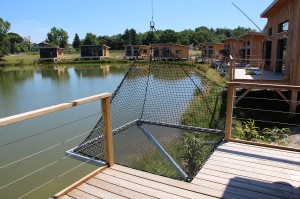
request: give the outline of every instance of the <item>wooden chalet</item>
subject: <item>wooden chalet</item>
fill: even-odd
[[[214,59],[218,60],[223,58],[223,55],[219,52],[223,50],[224,50],[224,43],[222,43],[208,42],[200,44],[202,45],[202,56],[207,58]]]
[[[265,67],[275,73],[279,73],[283,74],[286,80],[288,80],[290,85],[294,85],[299,86],[300,84],[300,25],[300,14],[299,16],[300,8],[300,0],[275,0],[260,16],[268,19],[267,26],[267,35],[268,35],[266,43],[266,65]]]
[[[243,69],[235,68],[235,63],[240,60],[231,59],[231,62],[229,71],[230,77],[228,96],[229,102],[232,97],[232,107],[253,89],[266,89],[276,91],[278,94],[288,105],[290,113],[296,113],[300,103],[300,55],[300,17],[299,13],[300,7],[300,0],[274,0],[272,4],[261,14],[261,17],[268,19],[267,26],[266,25],[267,31],[265,35],[256,33],[250,33],[240,37],[243,40],[243,44],[241,52],[242,56],[242,61],[246,61],[251,67],[258,66],[252,74],[248,75],[244,72],[248,69]],[[240,88],[246,89],[248,90],[237,99],[234,97],[236,90]]]
[[[171,59],[188,59],[189,55],[189,46],[172,43],[156,43],[158,44],[153,44],[151,45],[153,52],[153,59],[157,60],[164,59],[168,60]]]
[[[109,57],[109,47],[105,45],[82,45],[81,47],[80,45],[81,55],[81,59],[101,59],[103,57]]]
[[[230,55],[235,59],[241,58],[240,57],[240,49],[242,48],[243,42],[239,37],[231,37],[224,40],[224,54],[222,54],[226,56],[227,57],[231,56]]]
[[[150,56],[150,46],[144,45],[124,45],[125,49],[125,52],[124,59],[148,59]]]
[[[263,63],[263,46],[264,42],[266,39],[266,35],[263,33],[248,33],[241,36],[240,37],[240,38],[242,42],[242,46],[240,50],[240,54],[241,62],[245,64],[247,64],[251,67],[260,67]]]
[[[40,51],[40,59],[38,60],[43,61],[54,61],[54,62],[63,60],[64,59],[64,55],[63,53],[64,49],[63,48],[51,47],[41,47],[39,53]]]

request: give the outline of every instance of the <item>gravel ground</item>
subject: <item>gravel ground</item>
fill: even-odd
[[[295,127],[297,128],[292,128],[291,131],[291,135],[289,135],[287,139],[288,143],[287,146],[295,148],[300,148],[300,127]]]

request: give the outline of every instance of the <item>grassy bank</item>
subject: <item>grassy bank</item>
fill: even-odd
[[[37,52],[28,53],[12,54],[6,56],[5,55],[1,61],[0,59],[0,67],[9,67],[16,66],[33,65],[31,66],[38,65],[46,65],[53,64],[53,62],[44,62],[38,63],[39,57],[39,53]],[[64,56],[65,59],[62,61],[58,63],[60,64],[67,64],[65,65],[72,64],[81,64],[102,63],[132,63],[130,62],[132,61],[120,59],[123,57],[124,52],[122,51],[110,51],[110,58],[106,58],[101,60],[81,60],[75,59],[80,57],[80,53],[65,53]]]

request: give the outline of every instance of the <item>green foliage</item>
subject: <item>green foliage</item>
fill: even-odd
[[[138,39],[137,35],[136,30],[132,28],[133,29],[126,29],[123,35],[122,36],[122,44],[125,45],[134,45],[142,43],[140,42],[142,41],[138,41]]]
[[[75,49],[80,47],[81,42],[80,41],[79,35],[76,33],[74,37],[74,38],[72,45],[74,49],[75,47]]]
[[[159,38],[159,42],[162,43],[177,43],[178,38],[177,34],[174,30],[168,29],[163,31],[162,31]]]
[[[185,132],[183,136],[183,146],[181,152],[180,150],[181,157],[184,162],[184,168],[188,175],[192,177],[195,176],[199,169],[202,164],[207,157],[209,152],[207,145],[206,146],[202,143],[205,141],[201,135],[202,134],[197,134]]]
[[[87,33],[83,41],[83,45],[99,45],[99,42],[96,35],[91,33]]]
[[[68,43],[68,39],[69,37],[67,32],[62,29],[59,29],[55,27],[54,26],[48,34],[47,32],[47,37],[46,42],[51,43],[53,45],[58,46],[62,48],[66,47]]]
[[[23,45],[20,44],[24,41],[22,37],[16,33],[11,33],[11,32],[7,34],[9,43],[9,49],[10,53],[15,54],[13,53],[20,52],[26,52],[24,51],[29,49]]]
[[[8,55],[9,51],[9,43],[7,34],[9,30],[11,25],[10,24],[8,21],[4,21],[1,17],[0,20],[0,59],[6,55]]]
[[[233,124],[232,137],[237,138],[249,141],[264,142],[270,143],[277,142],[284,142],[284,139],[287,138],[287,133],[289,133],[291,129],[286,128],[282,128],[280,129],[276,127],[272,128],[263,128],[262,130],[258,127],[255,124],[254,120],[250,119],[248,121],[241,123],[237,121],[234,121]]]

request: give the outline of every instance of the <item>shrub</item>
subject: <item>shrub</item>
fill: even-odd
[[[266,142],[270,143],[277,142],[283,142],[286,137],[287,139],[287,133],[289,133],[291,129],[287,128],[281,128],[281,129],[276,127],[272,128],[265,128],[261,131],[259,127],[255,126],[255,124],[254,120],[250,119],[248,119],[250,120],[242,123],[244,124],[242,124],[238,121],[234,121],[232,126],[233,128],[232,133],[233,137],[245,140],[251,141]]]

